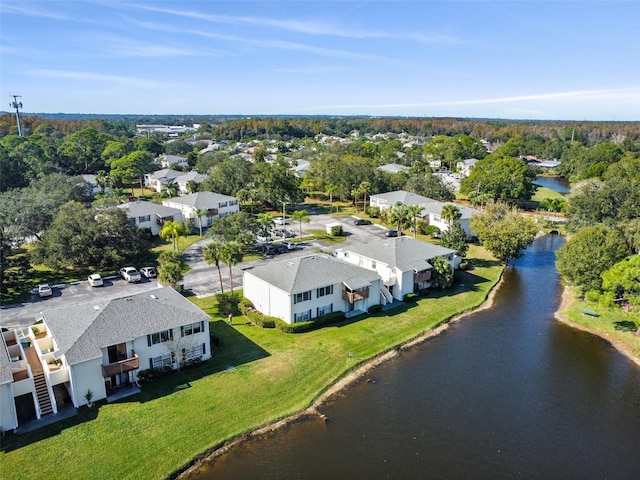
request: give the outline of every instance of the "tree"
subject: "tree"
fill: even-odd
[[[308,223],[310,222],[310,218],[308,213],[307,210],[303,209],[304,210],[298,210],[294,211],[291,215],[291,219],[294,221],[299,221],[299,237],[302,238],[302,222]]]
[[[413,235],[414,233],[414,240],[417,236],[417,220],[419,216],[423,209],[423,207],[419,205],[411,205],[406,207],[408,216],[412,225]]]
[[[104,170],[100,170],[96,172],[96,184],[100,187],[103,194],[105,193],[106,187],[111,185],[112,181],[110,175]]]
[[[456,252],[459,257],[466,257],[468,249],[468,245],[466,241],[466,233],[460,224],[457,220],[450,224],[448,229],[441,233],[441,246],[457,251]]]
[[[215,265],[218,271],[221,292],[224,293],[224,288],[220,266],[220,264],[222,261],[222,253],[223,243],[215,240],[206,245],[203,250],[203,258],[207,264],[211,265]]]
[[[590,290],[600,290],[602,283],[601,274],[626,257],[630,252],[621,233],[616,230],[603,227],[583,227],[571,239],[556,252],[556,266],[560,274],[571,284],[577,287],[582,294]]]
[[[429,172],[415,175],[409,178],[405,186],[405,189],[414,193],[430,198],[441,201],[451,201],[455,199],[455,195],[440,177]]]
[[[366,207],[367,200],[367,196],[371,191],[371,183],[367,181],[363,181],[365,182],[361,182],[358,188],[360,192],[364,195],[363,202],[363,211],[365,211]]]
[[[274,217],[271,213],[261,213],[257,215],[257,222],[259,226],[259,231],[261,235],[265,237],[268,236],[271,229],[273,225],[273,221]]]
[[[430,260],[432,264],[433,268],[432,275],[432,281],[433,285],[439,288],[444,289],[448,287],[452,284],[453,280],[453,273],[452,268],[449,262],[443,257],[438,256]]]
[[[240,260],[241,256],[241,245],[235,241],[231,241],[223,244],[220,255],[221,261],[228,265],[229,267],[230,287],[232,296],[234,291],[233,280],[233,276],[232,267]]]
[[[472,216],[471,223],[471,228],[476,234],[484,246],[499,260],[507,264],[511,260],[522,256],[521,251],[531,244],[535,238],[538,228],[532,220],[522,215],[515,207],[511,207],[504,203],[489,203],[483,212]]]
[[[123,182],[127,179],[132,180],[135,176],[139,179],[141,194],[142,196],[144,193],[144,188],[143,184],[144,174],[149,172],[152,168],[153,157],[147,152],[135,151],[111,162],[111,171],[114,176],[123,178]]]
[[[163,227],[159,234],[162,239],[166,239],[171,238],[173,243],[173,250],[177,252],[177,242],[179,237],[187,234],[185,229],[179,222],[175,221],[168,221],[163,224]]]
[[[236,241],[243,245],[248,245],[253,242],[260,226],[254,217],[246,212],[237,212],[215,219],[209,229],[207,235],[214,238],[219,238],[225,241]],[[268,228],[271,226],[273,217],[271,217],[267,226],[267,231],[264,235],[268,234]]]
[[[163,184],[162,189],[162,194],[171,198],[175,196],[177,196],[179,189],[178,185],[172,180],[168,180]]]
[[[391,223],[396,226],[398,232],[398,236],[402,236],[402,229],[412,224],[412,220],[410,212],[407,207],[399,203],[391,208],[388,214],[388,218]]]
[[[477,163],[469,176],[464,178],[461,182],[460,192],[468,195],[472,193],[487,193],[495,200],[501,200],[507,202],[514,202],[530,199],[534,190],[535,173],[530,169],[525,161],[509,157],[499,157],[491,155]]]
[[[278,158],[275,162],[271,163],[261,162],[254,163],[252,167],[253,179],[257,192],[257,198],[274,207],[279,205],[280,201],[286,201],[291,204],[302,202],[304,199],[304,193],[300,186],[300,180],[290,168],[289,163],[282,158]]]
[[[86,128],[66,136],[58,148],[59,153],[66,161],[66,166],[70,174],[84,174],[92,173],[104,167],[104,163],[101,156],[110,137],[92,128]]]
[[[459,208],[456,205],[448,203],[450,204],[445,204],[442,208],[440,217],[447,223],[450,228],[454,221],[458,221],[461,217],[461,213]]]
[[[36,243],[32,251],[32,262],[41,263],[52,268],[62,270],[69,268],[79,269],[98,268],[111,271],[126,262],[132,261],[148,248],[148,243],[143,237],[132,220],[127,218],[125,210],[116,208],[100,211],[72,201],[62,206],[57,213],[53,222],[43,235],[41,240]]]
[[[630,305],[640,305],[640,255],[632,255],[615,264],[610,268],[602,273],[602,290],[606,292],[612,292],[615,299],[626,299]]]
[[[199,234],[200,238],[201,237],[203,236],[202,223],[202,216],[208,215],[208,211],[209,210],[196,208],[195,210],[195,214],[198,220]]]
[[[198,192],[199,188],[199,184],[194,180],[188,180],[186,184],[186,190],[189,194]]]
[[[338,187],[337,185],[333,184],[329,184],[325,187],[325,191],[329,196],[330,207],[329,211],[330,215],[333,211],[332,205],[333,203],[333,194],[337,191]]]
[[[158,277],[161,283],[170,285],[173,288],[177,290],[179,284],[183,279],[182,269],[180,264],[171,262],[162,264],[158,266]]]

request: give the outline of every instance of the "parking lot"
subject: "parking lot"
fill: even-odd
[[[128,283],[118,278],[107,277],[104,281],[104,287],[91,287],[86,280],[78,283],[62,286],[53,286],[53,296],[40,299],[36,294],[27,302],[8,306],[0,309],[0,327],[14,327],[31,325],[36,317],[44,310],[55,309],[95,302],[101,302],[158,288],[158,281],[144,278],[140,283]],[[377,225],[354,225],[355,217],[336,218],[328,215],[311,213],[309,223],[303,223],[303,237],[306,230],[325,230],[327,223],[341,223],[346,241],[340,244],[330,245],[314,239],[300,243],[301,248],[290,250],[280,254],[266,254],[263,258],[249,262],[244,262],[233,267],[233,288],[241,288],[243,270],[261,264],[314,253],[318,248],[327,251],[353,244],[365,244],[377,239],[383,238],[387,229]],[[202,258],[202,250],[211,239],[204,239],[185,249],[184,256],[190,268],[184,279],[184,288],[199,297],[211,295],[220,292],[220,283],[217,268],[213,265],[208,265]],[[228,266],[221,265],[222,278],[225,291],[229,291],[231,284]],[[292,233],[299,234],[299,224],[295,222],[284,226]]]

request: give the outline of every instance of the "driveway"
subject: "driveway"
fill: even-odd
[[[261,259],[248,262],[243,262],[233,267],[232,271],[234,289],[242,288],[242,278],[244,269],[270,262],[283,260],[289,258],[312,254],[318,249],[326,251],[352,244],[365,244],[375,239],[384,238],[384,232],[388,229],[377,225],[356,226],[353,222],[356,217],[333,217],[329,215],[311,213],[310,218],[310,223],[302,223],[303,235],[305,235],[305,230],[325,230],[327,224],[334,223],[341,223],[347,240],[343,243],[334,245],[329,245],[323,242],[314,240],[301,243],[302,248],[278,255],[268,256]],[[189,272],[184,276],[184,287],[198,297],[208,296],[220,292],[220,282],[217,268],[213,265],[208,265],[202,258],[202,251],[204,247],[212,239],[204,239],[193,244],[184,251],[183,255],[190,268]],[[222,281],[225,293],[229,291],[231,283],[228,265],[221,265]],[[298,235],[300,224],[295,222],[286,226],[287,229]]]

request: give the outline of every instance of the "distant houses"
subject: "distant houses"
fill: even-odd
[[[163,224],[168,221],[176,221],[182,224],[183,222],[182,212],[180,209],[168,207],[157,203],[145,201],[136,201],[118,205],[118,207],[126,211],[128,217],[134,220],[138,229],[148,228],[154,236],[159,234],[163,227]]]
[[[236,197],[206,191],[189,194],[184,196],[167,199],[162,202],[164,206],[173,208],[179,210],[182,215],[182,219],[191,219],[195,221],[197,225],[202,225],[202,227],[209,227],[215,219],[234,213],[239,212],[239,203]]]

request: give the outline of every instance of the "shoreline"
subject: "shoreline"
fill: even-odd
[[[214,447],[198,456],[185,469],[175,472],[167,478],[186,480],[207,463],[229,451],[233,447],[249,439],[272,432],[282,427],[308,417],[316,416],[323,421],[329,421],[327,417],[317,409],[336,395],[342,393],[350,386],[362,378],[371,370],[397,356],[399,351],[406,350],[422,343],[440,334],[449,328],[450,323],[458,322],[473,313],[487,309],[492,307],[496,293],[503,282],[504,267],[496,282],[489,291],[487,296],[483,302],[475,308],[455,315],[434,328],[426,331],[414,338],[395,346],[384,352],[366,361],[354,370],[350,371],[329,386],[305,409],[269,424],[246,433],[219,446]]]
[[[640,367],[640,357],[634,355],[627,345],[624,343],[611,338],[607,333],[594,328],[590,328],[575,322],[566,317],[564,314],[575,300],[573,293],[569,287],[565,285],[563,288],[561,303],[554,315],[555,319],[562,323],[571,327],[591,334],[599,337],[606,341],[617,351],[629,359],[633,363]]]

